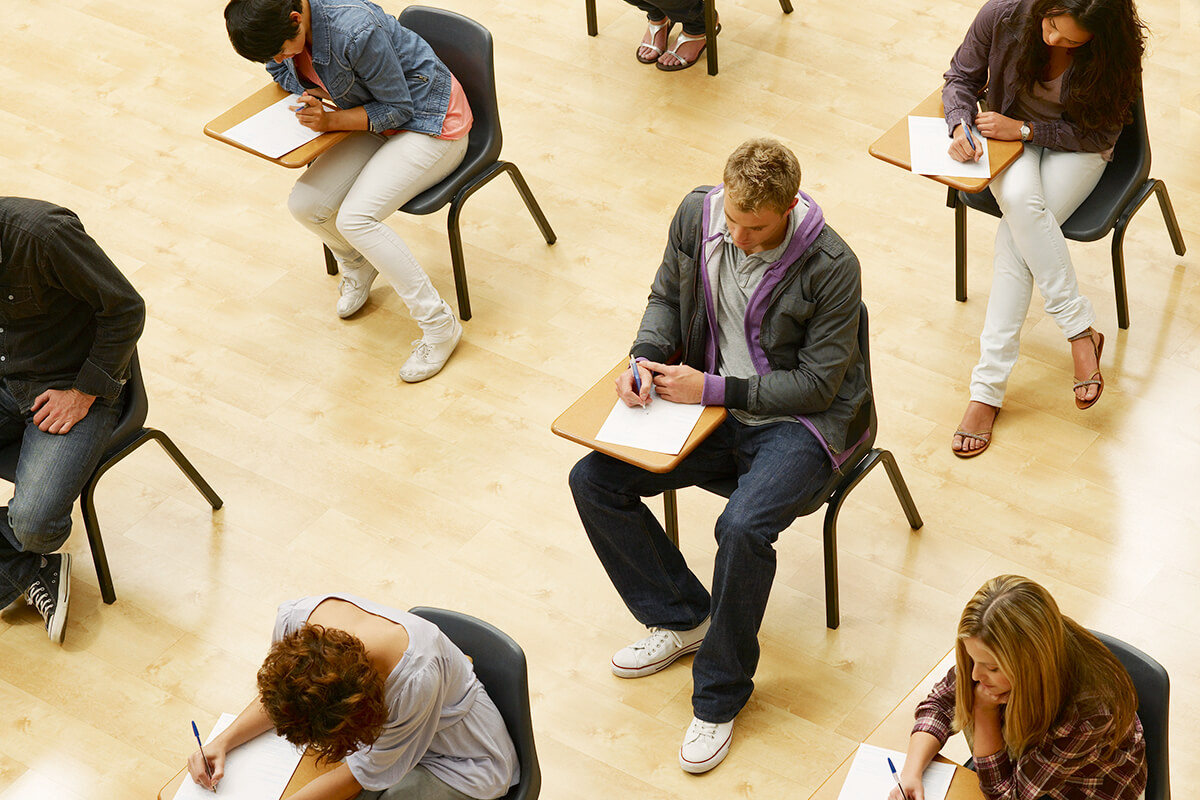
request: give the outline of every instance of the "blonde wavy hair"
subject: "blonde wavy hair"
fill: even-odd
[[[755,138],[742,143],[728,158],[723,175],[726,194],[741,211],[753,213],[766,209],[782,214],[789,209],[800,185],[801,169],[795,154],[780,142],[767,138]]]
[[[1011,686],[1005,712],[1003,736],[1009,757],[1015,759],[1047,733],[1070,702],[1097,703],[1111,714],[1113,723],[1104,750],[1110,756],[1125,737],[1134,720],[1138,702],[1136,692],[1127,671],[1102,642],[1075,621],[1063,615],[1047,590],[1032,580],[1016,575],[1001,575],[986,582],[965,606],[958,628],[956,647],[956,696],[954,730],[973,731],[974,682],[971,677],[974,664],[964,645],[965,639],[976,638],[993,653]]]

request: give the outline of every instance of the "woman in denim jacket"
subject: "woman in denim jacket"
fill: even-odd
[[[971,376],[969,406],[952,441],[952,450],[958,457],[973,457],[985,451],[1018,354],[1020,333],[1036,283],[1048,312],[1070,343],[1075,373],[1074,398],[1077,408],[1086,409],[1099,399],[1103,386],[1099,363],[1105,337],[1092,328],[1096,318],[1091,302],[1080,293],[1061,226],[1096,187],[1139,90],[1145,31],[1131,0],[990,0],[982,7],[944,77],[943,104],[952,139],[949,154],[959,161],[977,160],[982,154],[982,141],[968,139],[964,126],[973,121],[985,138],[1025,141],[1023,155],[989,185],[1003,214],[996,236],[993,283],[980,343],[981,357]],[[986,85],[987,112],[976,113],[976,100]]]
[[[399,374],[407,382],[421,381],[439,372],[462,337],[462,327],[401,238],[382,221],[412,198],[447,177],[464,159],[472,117],[463,89],[425,41],[369,0],[231,0],[225,10],[226,27],[235,50],[249,60],[264,63],[277,84],[302,97],[294,109],[301,124],[315,131],[355,131],[316,160],[295,184],[288,202],[292,214],[326,243],[343,270],[337,312],[344,319],[361,309],[380,270],[402,298],[423,332]]]

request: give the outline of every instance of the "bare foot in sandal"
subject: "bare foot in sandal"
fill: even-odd
[[[639,62],[645,64],[651,64],[656,62],[666,49],[670,31],[673,25],[669,18],[664,17],[660,20],[648,22],[647,30],[637,51],[636,56]]]
[[[990,444],[992,429],[1000,408],[971,400],[952,441],[952,452],[957,456],[964,458],[973,457],[982,453]]]

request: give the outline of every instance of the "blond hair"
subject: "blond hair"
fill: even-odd
[[[965,606],[959,625],[956,646],[956,696],[954,730],[973,731],[974,682],[972,676],[974,664],[963,642],[974,637],[995,655],[999,666],[1011,685],[1005,712],[1003,736],[1009,756],[1015,759],[1047,733],[1069,702],[1083,698],[1099,703],[1111,715],[1113,723],[1104,752],[1111,754],[1125,737],[1136,715],[1137,695],[1127,671],[1103,643],[1076,622],[1062,614],[1048,590],[1031,580],[1017,575],[1001,575],[986,582]]]
[[[800,166],[794,153],[780,142],[772,139],[759,138],[745,141],[728,157],[723,176],[726,194],[741,211],[753,213],[766,209],[782,214],[790,208],[799,188],[801,176]]]

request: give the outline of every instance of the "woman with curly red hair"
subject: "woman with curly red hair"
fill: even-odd
[[[519,778],[519,763],[503,719],[474,673],[470,661],[434,624],[410,614],[348,595],[324,595],[283,603],[279,608],[271,648],[257,676],[259,695],[226,730],[205,745],[203,757],[198,750],[187,761],[193,781],[214,791],[223,774],[226,753],[270,729],[297,745],[310,747],[324,761],[341,763],[292,796],[297,800],[399,799],[408,797],[487,800],[503,796]]]

